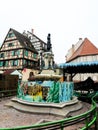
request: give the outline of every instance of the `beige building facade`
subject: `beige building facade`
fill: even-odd
[[[86,62],[92,61],[91,62],[93,61],[94,62],[98,61],[98,51],[97,47],[95,47],[93,43],[89,40],[86,38],[83,40],[81,37],[78,42],[74,45],[73,44],[71,50],[70,48],[66,56],[66,62],[69,63],[76,63],[83,62],[81,63]],[[74,81],[83,81],[87,79],[89,77],[90,77],[95,81],[97,82],[98,80],[98,73],[88,73],[84,74],[76,74],[73,78]],[[70,77],[69,74],[68,77]]]

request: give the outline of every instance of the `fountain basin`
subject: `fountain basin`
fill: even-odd
[[[12,98],[9,104],[5,104],[8,106],[12,107],[16,109],[24,112],[28,112],[42,114],[49,114],[61,116],[66,117],[68,113],[80,110],[82,107],[82,105],[80,101],[78,101],[77,97],[73,97],[73,99],[67,102],[56,103],[52,103],[36,102],[30,102],[20,99],[16,97],[15,97],[13,98]]]

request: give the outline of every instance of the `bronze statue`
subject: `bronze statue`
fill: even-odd
[[[51,46],[51,37],[50,39],[51,34],[49,33],[47,37],[47,50],[50,51],[52,47]]]

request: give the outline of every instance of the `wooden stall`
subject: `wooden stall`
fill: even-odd
[[[19,80],[18,75],[4,75],[0,74],[0,97],[8,96],[12,95],[16,95],[17,91],[18,83],[18,78]]]

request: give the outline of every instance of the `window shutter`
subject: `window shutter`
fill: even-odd
[[[2,68],[3,64],[3,61],[0,61],[0,65]]]
[[[8,61],[6,61],[5,66],[8,66]]]
[[[14,51],[12,51],[12,56],[14,56]]]
[[[11,63],[12,67],[14,65],[14,61],[12,59]]]

